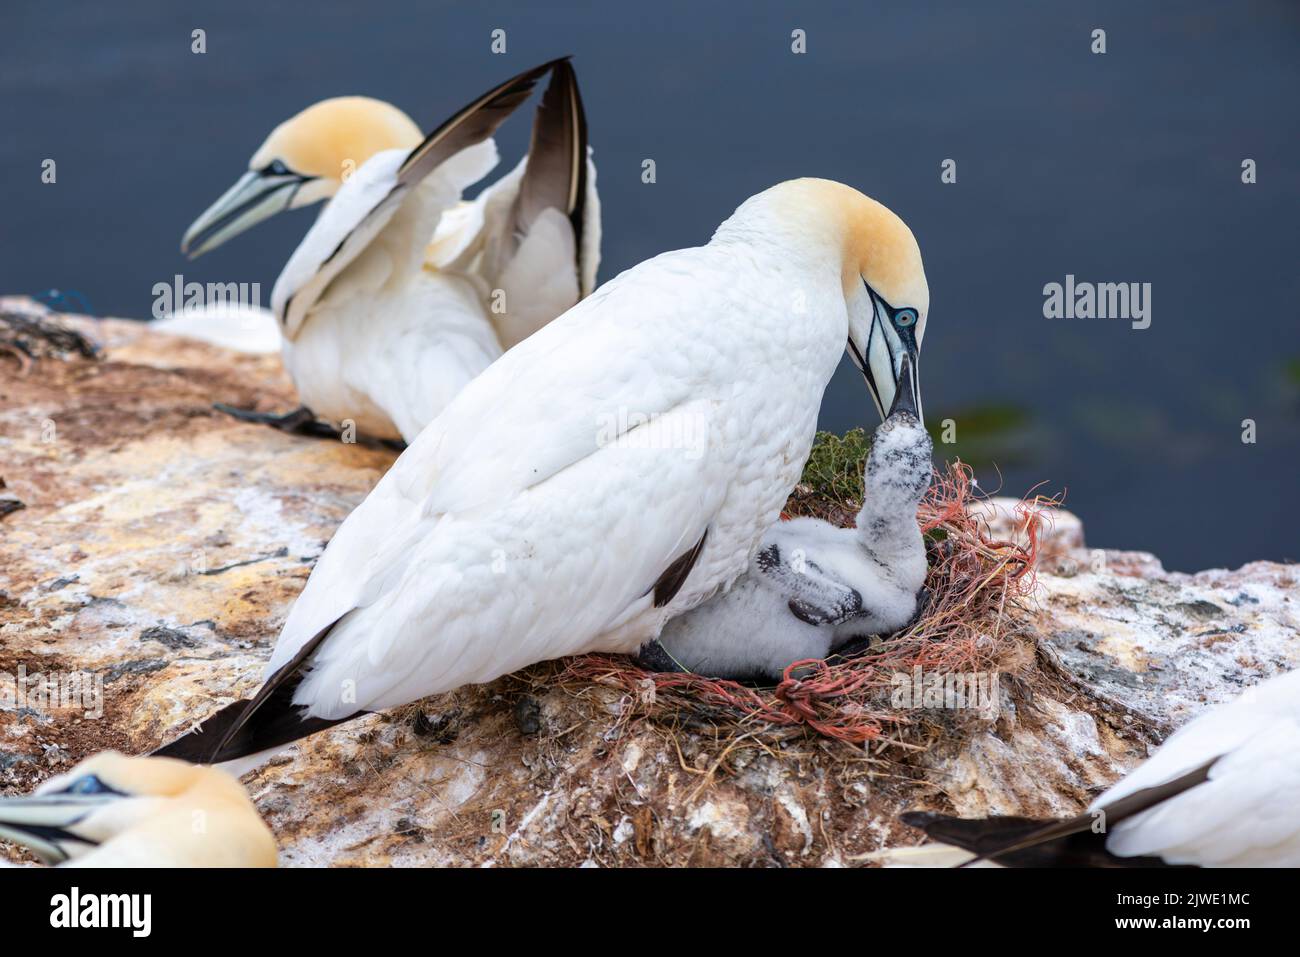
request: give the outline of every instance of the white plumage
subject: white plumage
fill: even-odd
[[[390,192],[408,150],[389,150],[373,156],[344,183],[285,265],[272,294],[272,310],[286,322],[282,355],[304,405],[331,422],[354,421],[359,431],[379,437],[411,439],[473,378],[504,351],[488,314],[485,292],[478,277],[465,269],[425,267],[426,242],[436,234],[443,212],[456,206],[463,190],[486,175],[498,160],[494,143],[487,140],[452,157],[403,197],[356,257],[331,274],[319,267]],[[287,309],[293,297],[300,308],[291,316]],[[578,299],[575,277],[572,284],[570,305]]]
[[[272,308],[280,321],[283,359],[305,406],[335,425],[351,422],[357,430],[378,438],[411,440],[466,384],[506,350],[567,309],[594,287],[600,240],[599,203],[576,80],[566,61],[524,73],[480,98],[423,141],[414,125],[391,106],[358,98],[324,101],[280,126],[254,157],[249,174],[190,227],[184,246],[202,252],[279,209],[328,197],[325,207],[280,274],[272,294]],[[464,191],[487,176],[499,161],[491,135],[547,68],[554,74],[537,116],[532,153],[472,202],[461,202]]]
[[[839,236],[802,217],[786,219],[790,189],[776,188],[744,204],[705,247],[663,254],[621,275],[506,355],[466,388],[403,456],[339,530],[293,610],[266,670],[273,674],[322,628],[339,619],[294,698],[312,715],[334,719],[359,708],[385,708],[467,683],[487,681],[532,662],[584,651],[632,651],[654,636],[671,615],[694,606],[743,571],[762,532],[775,521],[809,451],[821,398],[848,336]],[[703,435],[703,447],[671,448],[655,442],[601,442],[601,425],[624,412],[652,418],[660,436]],[[684,587],[665,608],[654,608],[652,586],[669,565],[706,535],[710,535]],[[802,322],[791,314],[799,292],[807,299]],[[339,696],[344,688],[356,691],[355,702]]]
[[[1300,671],[1275,677],[1247,691],[1230,703],[1209,710],[1176,732],[1143,764],[1102,795],[1089,808],[1094,812],[1138,791],[1167,783],[1213,760],[1208,780],[1116,825],[1107,841],[1107,850],[1122,856],[1156,855],[1168,863],[1207,866],[1300,866],[1300,705]]]
[[[281,341],[277,319],[273,313],[261,307],[224,304],[180,310],[150,323],[150,331],[208,342],[235,351],[251,354],[274,354],[281,350]]]
[[[469,385],[403,456],[335,536],[287,623],[267,672],[289,661],[303,642],[342,615],[294,699],[321,717],[339,717],[355,709],[338,691],[355,685],[359,707],[385,708],[463,684],[486,681],[538,660],[591,650],[632,651],[654,636],[669,614],[692,606],[742,571],[759,534],[776,519],[809,451],[822,391],[839,358],[845,333],[822,336],[819,350],[799,341],[782,310],[761,304],[789,280],[779,268],[765,278],[735,275],[735,264],[717,246],[663,255],[625,274],[510,352]],[[655,426],[666,436],[695,431],[706,439],[699,451],[598,443],[602,415],[615,418],[621,409],[661,418]],[[655,609],[650,590],[663,571],[704,536],[711,533],[690,578],[668,608]],[[742,308],[733,293],[742,278],[758,296]],[[723,333],[735,335],[736,352],[728,356]],[[713,330],[701,335],[699,315],[709,315]],[[786,360],[807,351],[803,364]]]
[[[318,268],[392,190],[407,150],[385,151],[371,158],[346,181],[291,257],[272,292],[272,308],[287,323],[282,355],[304,405],[333,423],[352,419],[360,431],[378,437],[412,440],[466,384],[511,347],[572,306],[594,285],[599,239],[599,205],[595,195],[594,165],[588,160],[587,242],[596,246],[585,263],[587,285],[580,287],[574,233],[565,215],[548,209],[509,256],[502,251],[512,225],[508,218],[527,160],[471,203],[460,203],[462,191],[486,176],[498,161],[496,145],[490,140],[468,148],[444,163],[400,200],[354,258],[335,271]],[[493,313],[494,295],[505,308]]]
[[[764,531],[776,520],[809,452],[822,395],[850,336],[863,348],[878,320],[877,295],[910,305],[924,321],[929,297],[914,238],[894,214],[846,186],[801,179],[768,190],[743,204],[706,246],[666,253],[624,273],[508,352],[464,388],[410,446],[334,536],[290,614],[267,667],[268,683],[255,703],[261,707],[277,687],[290,688],[303,717],[341,719],[359,711],[387,708],[468,683],[485,682],[536,661],[587,651],[632,651],[656,635],[667,619],[698,604],[743,573]],[[232,757],[263,749],[253,734]],[[876,383],[890,402],[895,382]],[[247,708],[237,728],[246,726],[256,708]]]
[[[1157,858],[1168,864],[1210,867],[1300,867],[1300,803],[1294,798],[1300,785],[1300,672],[1293,671],[1270,679],[1242,693],[1237,699],[1206,711],[1172,735],[1152,756],[1095,800],[1081,817],[1025,830],[1003,842],[986,843],[982,838],[999,833],[999,822],[1018,819],[963,820],[930,814],[905,815],[905,819],[960,848],[941,844],[889,849],[870,856],[883,864],[898,866],[952,866],[970,861],[976,848],[999,863],[1001,852],[1021,855],[1021,863],[1052,863],[1056,846],[1090,833],[1103,836],[1105,851],[1120,858]],[[1125,808],[1126,802],[1139,802],[1136,808]]]

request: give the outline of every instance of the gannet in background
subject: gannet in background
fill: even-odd
[[[129,757],[106,751],[80,763],[71,771],[46,781],[31,796],[0,799],[0,838],[28,847],[46,863],[73,866],[134,867],[274,867],[278,855],[274,839],[239,782],[223,771],[165,758]]]
[[[282,339],[278,330],[278,321],[273,313],[260,307],[224,304],[180,309],[162,318],[150,322],[151,331],[203,341],[228,349],[249,354],[272,354],[281,351]]]
[[[1010,817],[965,820],[922,811],[905,815],[903,821],[948,844],[886,850],[874,856],[886,864],[949,866],[984,859],[1008,866],[1112,866],[1295,867],[1300,863],[1300,672],[1288,672],[1248,689],[1234,701],[1208,710],[1176,732],[1149,759],[1100,796],[1082,816],[1057,822]]]
[[[258,754],[363,712],[388,708],[469,683],[486,682],[537,661],[586,652],[632,652],[657,635],[667,620],[698,605],[742,574],[799,478],[812,444],[822,395],[848,343],[878,403],[891,406],[905,359],[914,371],[930,302],[920,251],[908,227],[888,209],[849,187],[825,180],[803,179],[783,183],[746,200],[704,246],[665,253],[625,272],[505,354],[466,387],[401,456],[330,541],[285,624],[267,667],[267,681],[251,702],[234,702],[158,753],[220,761]],[[919,410],[919,379],[906,383]]]
[[[503,352],[576,303],[594,287],[599,255],[599,204],[576,76],[567,60],[558,60],[522,73],[482,95],[426,137],[397,107],[361,96],[323,100],[277,127],[252,157],[246,174],[188,228],[181,249],[195,257],[282,210],[329,200],[276,281],[271,300],[283,338],[282,355],[305,407],[330,422],[353,421],[359,431],[377,438],[411,440],[464,386]],[[515,168],[469,203],[461,203],[462,191],[488,174],[499,160],[491,136],[549,70],[552,78],[536,112],[529,153]],[[283,417],[247,414],[240,417],[289,426],[304,420],[301,412]]]
[[[864,472],[864,500],[853,529],[841,528],[818,518],[804,517],[778,522],[766,532],[748,570],[730,589],[668,623],[658,638],[671,668],[730,678],[778,678],[793,661],[824,658],[853,639],[896,631],[915,617],[927,569],[924,540],[917,519],[917,507],[930,483],[932,441],[915,414],[909,362],[905,355],[891,413],[875,432]],[[649,645],[650,660],[657,668],[657,646]]]

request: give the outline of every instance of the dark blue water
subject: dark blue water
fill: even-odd
[[[197,281],[260,281],[265,295],[314,213],[286,214],[190,265],[176,251],[184,227],[235,178],[272,125],[322,97],[358,92],[394,101],[428,128],[503,76],[561,53],[575,53],[599,165],[605,224],[603,279],[661,250],[700,243],[747,196],[789,176],[818,175],[846,181],[879,198],[910,222],[923,247],[934,301],[922,363],[927,419],[957,421],[959,451],[979,462],[980,483],[1018,494],[1043,479],[1083,515],[1092,544],[1153,550],[1180,569],[1300,557],[1293,502],[1300,456],[1300,271],[1300,6],[1292,2],[938,3],[497,3],[404,2],[39,4],[6,0],[0,16],[0,292],[76,291],[96,313],[147,317],[154,284],[180,272]],[[1136,332],[1123,321],[1044,319],[1042,287],[1069,274],[1088,281],[1152,283],[1152,327]],[[865,392],[846,364],[829,389],[822,424],[838,431],[870,419]],[[500,138],[509,163],[525,147],[528,121],[519,119]],[[489,53],[489,32],[507,29],[508,54]],[[1092,28],[1107,29],[1107,54],[1089,52]],[[791,29],[807,30],[808,53],[790,53]],[[40,183],[41,160],[57,159],[57,184]],[[190,31],[207,30],[208,53],[190,53]],[[1241,184],[1240,162],[1257,160],[1258,184]],[[939,182],[943,159],[957,159],[957,184]],[[658,183],[641,183],[642,159],[656,160]],[[1241,420],[1256,421],[1258,442],[1242,444]]]

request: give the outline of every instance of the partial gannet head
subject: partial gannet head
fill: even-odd
[[[918,244],[908,226],[888,208],[851,187],[829,180],[807,178],[784,182],[758,195],[785,222],[811,237],[831,239],[840,257],[844,296],[848,314],[848,350],[865,379],[882,420],[893,404],[904,357],[910,359],[912,400],[916,417],[923,422],[918,361],[930,303],[929,292]]]
[[[0,837],[29,847],[47,863],[58,863],[94,853],[97,863],[137,866],[275,866],[277,854],[275,841],[238,781],[222,771],[168,758],[132,757],[106,751],[82,762],[74,770],[46,781],[30,796],[0,800]]]
[[[421,143],[424,134],[406,114],[388,103],[364,97],[338,97],[319,102],[277,126],[249,161],[249,171],[190,225],[183,238],[180,251],[194,258],[280,211],[309,205],[333,196],[345,178],[378,152],[391,149],[412,149]]]

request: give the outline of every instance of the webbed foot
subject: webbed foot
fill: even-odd
[[[649,642],[642,647],[635,659],[639,667],[651,672],[666,673],[686,673],[687,669],[681,666],[663,647],[657,639]]]
[[[257,424],[263,424],[287,433],[314,437],[333,438],[340,438],[342,434],[326,423],[319,421],[311,410],[304,406],[290,412],[281,414],[256,412],[252,410],[238,408],[222,403],[213,403],[215,409],[241,421]]]

